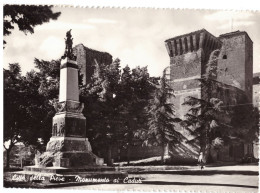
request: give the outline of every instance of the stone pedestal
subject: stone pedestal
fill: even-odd
[[[52,129],[52,136],[46,147],[46,152],[39,156],[38,160],[40,166],[68,167],[81,167],[88,166],[103,165],[104,160],[98,157],[92,153],[91,145],[86,137],[86,120],[82,113],[84,106],[83,104],[79,102],[78,77],[78,67],[76,62],[72,60],[66,59],[61,61],[60,80],[60,86],[59,101],[54,106],[57,112],[53,118]]]

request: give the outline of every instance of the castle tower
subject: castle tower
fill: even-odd
[[[237,31],[221,35],[217,38],[204,29],[172,38],[165,41],[165,43],[170,59],[170,83],[175,92],[175,98],[172,99],[176,109],[176,116],[183,120],[191,107],[187,105],[182,105],[187,97],[203,98],[205,93],[201,88],[200,83],[197,79],[201,78],[205,71],[212,52],[216,58],[217,58],[216,63],[218,70],[214,79],[217,83],[215,89],[212,89],[211,96],[219,98],[226,107],[242,104],[252,104],[253,56],[253,43],[246,32]],[[229,151],[229,147],[226,147],[221,150],[220,157],[215,159],[219,159],[223,161],[232,160],[240,160],[244,155],[243,145],[234,145],[235,151]],[[177,124],[176,128],[184,137],[189,140],[194,138],[191,133],[181,126]],[[220,50],[217,52],[213,52],[215,50]]]
[[[219,38],[222,43],[222,46],[218,62],[218,67],[224,71],[224,73],[219,74],[217,80],[226,84],[231,85],[240,89],[246,93],[248,100],[248,102],[252,102],[253,68],[253,43],[247,33],[243,31],[238,31],[220,35]]]
[[[222,44],[220,40],[208,32],[204,29],[197,31],[172,38],[165,41],[166,48],[170,57],[170,81],[175,92],[175,96],[174,102],[176,109],[177,116],[183,118],[186,113],[189,107],[183,106],[182,104],[187,96],[201,97],[201,89],[199,83],[196,79],[201,78],[201,76],[205,70],[205,66],[209,58],[210,54],[213,50],[220,49]]]

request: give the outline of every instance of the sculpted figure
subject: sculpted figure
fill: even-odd
[[[71,28],[66,34],[65,45],[66,43],[66,48],[65,49],[67,50],[67,54],[70,55],[72,53],[72,49],[73,39],[71,33]]]
[[[65,132],[64,123],[62,121],[60,124],[60,130],[59,128],[60,133],[60,136],[64,136],[64,130]]]
[[[62,112],[66,110],[66,101],[64,102],[59,102],[58,100],[54,100],[53,103],[52,103],[57,113]]]
[[[76,60],[76,56],[73,53],[72,47],[73,43],[73,39],[71,33],[71,28],[70,30],[66,32],[65,44],[66,46],[64,56],[63,54],[62,59],[65,59],[67,56],[69,59]]]
[[[53,126],[53,136],[57,136],[57,124],[56,122]]]

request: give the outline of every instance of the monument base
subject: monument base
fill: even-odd
[[[63,174],[70,173],[87,172],[95,172],[112,171],[116,171],[116,169],[115,167],[103,166],[95,166],[77,167],[72,167],[68,168],[64,167],[49,167],[31,166],[25,166],[23,169],[23,171],[30,172],[50,173]]]
[[[51,138],[47,145],[46,152],[40,155],[36,155],[35,160],[35,165],[37,166],[44,167],[48,167],[52,166],[57,167],[74,167],[95,166],[97,165],[102,166],[104,163],[104,159],[99,157],[92,153],[91,148],[91,146],[87,138],[65,137],[51,137]]]

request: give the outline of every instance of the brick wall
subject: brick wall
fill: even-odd
[[[219,82],[218,87],[213,91],[212,96],[221,99],[226,106],[246,103],[250,103],[252,100],[252,85],[253,59],[252,55],[253,51],[252,42],[246,32],[234,32],[222,35],[218,39],[204,29],[172,38],[165,41],[166,46],[170,59],[170,82],[175,92],[175,96],[172,100],[175,106],[177,116],[183,119],[190,107],[182,105],[182,104],[187,96],[191,96],[200,98],[203,97],[203,92],[200,87],[199,82],[195,80],[200,77],[205,71],[210,55],[214,50],[219,49],[218,62],[217,61],[218,69],[222,71],[217,74],[216,81]],[[233,160],[243,156],[243,147],[240,151],[240,146],[234,146],[234,155],[229,155],[229,147],[224,148],[219,153],[218,157],[222,160]],[[177,126],[178,130],[186,139],[192,139],[192,135],[179,126]]]
[[[171,75],[171,80],[179,79],[183,79],[194,76],[200,76],[201,74],[201,59],[203,56],[203,52],[200,48],[200,50],[194,52],[190,52],[186,54],[176,56],[172,58],[172,61],[173,65],[171,65],[171,71],[170,69]]]
[[[77,62],[79,66],[80,70],[80,73],[83,74],[83,84],[85,84],[89,83],[94,72],[95,62],[96,62],[99,64],[103,64],[108,65],[112,63],[112,57],[109,53],[97,51],[86,47],[82,44],[78,44],[80,45],[76,45],[73,49],[77,57]]]
[[[220,40],[223,42],[219,57],[218,64],[219,69],[223,70],[223,72],[218,74],[217,80],[226,84],[234,86],[242,90],[246,93],[249,103],[252,99],[252,90],[253,68],[253,58],[252,54],[253,52],[252,41],[245,32],[232,32],[234,33],[225,34],[220,36]]]

